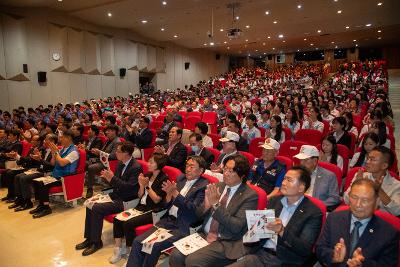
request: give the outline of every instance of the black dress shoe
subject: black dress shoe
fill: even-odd
[[[22,205],[14,209],[15,212],[24,211],[24,210],[31,209],[33,207],[33,203],[31,202],[27,202]]]
[[[86,194],[86,199],[88,199],[92,197],[93,195],[93,189],[88,188]]]
[[[7,195],[6,197],[1,198],[1,201],[6,201],[10,199]]]
[[[38,212],[33,214],[33,217],[34,219],[43,217],[48,215],[52,213],[52,211],[50,207],[45,207],[40,211]]]
[[[89,239],[84,239],[86,240],[80,243],[75,246],[75,249],[78,250],[86,249],[86,248],[90,247],[91,243],[90,243]]]
[[[6,201],[6,203],[12,203],[16,201],[16,198],[14,197],[9,197]]]
[[[36,208],[28,212],[31,214],[34,214],[44,209],[46,207],[44,206],[45,205],[39,204]]]
[[[8,205],[8,209],[14,209],[24,205],[26,203],[19,201],[17,201],[15,202],[9,206]]]
[[[103,247],[103,246],[102,242],[95,242],[97,243],[93,243],[87,248],[82,252],[82,256],[86,256],[90,255],[94,253]]]

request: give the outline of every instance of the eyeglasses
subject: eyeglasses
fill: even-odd
[[[235,173],[235,171],[234,170],[230,168],[224,167],[223,170],[223,172],[229,175]]]

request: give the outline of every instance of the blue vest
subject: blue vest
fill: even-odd
[[[66,165],[62,167],[56,162],[55,166],[52,173],[52,177],[56,178],[60,178],[64,176],[70,175],[75,173],[79,162],[79,157],[77,160],[72,163]],[[69,154],[74,151],[78,152],[74,144],[71,144],[68,148],[64,148],[59,151],[61,158],[65,157]]]

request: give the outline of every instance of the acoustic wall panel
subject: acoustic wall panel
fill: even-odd
[[[119,74],[119,69],[122,68],[127,68],[128,64],[128,56],[127,58],[128,52],[128,47],[129,41],[128,41],[124,39],[116,38],[115,37],[114,42],[115,66],[115,73],[118,74]]]
[[[98,35],[90,32],[84,32],[85,55],[85,66],[84,71],[89,74],[96,75],[100,74],[101,67],[100,46],[100,40],[98,37]]]
[[[8,91],[7,82],[6,80],[0,80],[0,96],[1,94],[0,101],[0,109],[4,111],[6,110],[10,110],[9,103],[9,95]]]
[[[65,104],[71,102],[70,99],[70,86],[69,73],[57,72],[50,72],[49,74],[48,72],[49,80],[49,81],[53,90],[52,93],[52,103],[58,103],[60,102]]]
[[[86,82],[86,75],[71,73],[69,75],[70,93],[71,97],[70,101],[73,102],[79,102],[85,99],[87,99]]]
[[[156,72],[165,72],[166,68],[165,50],[164,48],[158,47],[156,49]]]
[[[127,71],[128,89],[128,94],[131,93],[132,95],[139,94],[139,71],[133,70],[129,70]]]
[[[101,76],[99,75],[86,75],[86,81],[87,95],[88,99],[97,99],[102,97],[101,82]]]
[[[114,96],[116,95],[115,86],[115,77],[111,76],[101,76],[101,85],[102,95],[103,99],[105,97]]]
[[[147,46],[147,70],[150,72],[156,72],[156,48],[152,46]]]
[[[115,63],[114,60],[114,49],[113,38],[107,36],[101,35],[100,37],[100,41],[101,61],[101,74],[108,76],[113,76],[115,75],[114,68]]]
[[[118,96],[127,97],[128,95],[129,89],[128,82],[128,78],[126,77],[120,78],[122,77],[115,77],[116,91],[116,95]]]
[[[68,40],[67,27],[53,24],[49,23],[48,26],[49,31],[48,34],[49,53],[50,63],[50,71],[68,72]],[[52,59],[54,54],[58,54],[60,57],[59,61]]]
[[[134,42],[130,41],[128,41],[128,45],[127,60],[127,68],[130,70],[138,70],[138,44]]]
[[[31,104],[31,83],[28,81],[17,81],[9,80],[8,79],[7,84],[9,95],[10,110],[16,108],[20,106],[29,107]]]
[[[139,43],[138,46],[138,70],[141,71],[145,71],[149,70],[147,68],[147,46]]]
[[[85,57],[83,31],[70,28],[69,27],[67,31],[68,35],[68,45],[69,71],[73,73],[84,73],[83,69],[85,65]]]
[[[6,75],[7,79],[17,81],[29,81],[29,76],[23,72],[23,64],[27,63],[28,58],[26,36],[25,23],[25,19],[20,17],[12,17],[8,15],[4,14],[2,15],[3,27],[4,53],[5,57]]]
[[[5,55],[3,51],[4,51],[3,34],[3,28],[2,21],[0,18],[0,80],[4,80],[6,77],[5,60]],[[1,103],[0,101],[0,105],[1,107]]]

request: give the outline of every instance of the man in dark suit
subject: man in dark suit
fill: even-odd
[[[135,144],[139,149],[142,149],[150,147],[153,136],[151,131],[148,127],[150,123],[150,119],[148,117],[142,116],[139,121],[139,127],[130,127],[128,124],[126,127],[129,133],[128,140]]]
[[[156,129],[157,135],[156,142],[158,145],[162,145],[166,143],[168,140],[169,133],[172,128],[176,126],[176,124],[174,120],[174,116],[173,112],[169,111],[166,116],[164,120],[164,122],[160,129]]]
[[[87,191],[86,198],[89,198],[93,196],[93,186],[95,175],[105,168],[103,164],[99,160],[100,150],[104,152],[109,154],[109,160],[116,160],[116,152],[117,144],[121,142],[118,136],[119,128],[117,125],[109,124],[106,129],[107,142],[103,145],[102,149],[92,148],[91,153],[97,157],[92,161],[95,163],[90,164],[87,169]]]
[[[71,129],[74,135],[73,141],[76,146],[77,146],[84,143],[83,137],[84,127],[82,124],[78,123],[74,123]]]
[[[204,158],[207,164],[207,169],[209,169],[215,158],[213,154],[203,146],[203,138],[201,134],[196,133],[192,133],[189,137],[189,140],[191,148],[191,155],[195,155],[200,156]]]
[[[156,146],[154,149],[154,153],[164,154],[168,154],[168,159],[167,166],[171,166],[180,169],[183,173],[185,170],[185,164],[187,157],[187,150],[185,146],[181,142],[183,131],[180,127],[172,127],[169,133],[169,137],[167,145],[162,146]]]
[[[330,213],[319,240],[316,247],[316,252],[319,263],[325,266],[348,266],[352,267],[365,266],[397,266],[398,259],[399,233],[392,225],[380,218],[374,215],[379,195],[379,187],[375,182],[365,178],[359,178],[352,185],[349,194],[349,203],[350,209],[343,211]]]
[[[98,127],[95,125],[91,125],[88,131],[88,140],[83,143],[85,144],[80,145],[79,148],[87,150],[86,151],[87,157],[88,159],[92,158],[96,158],[96,155],[91,152],[93,148],[94,149],[100,149],[103,147],[103,143],[101,139],[98,136],[100,131]]]
[[[188,235],[190,225],[197,220],[196,212],[196,208],[204,202],[205,191],[208,181],[200,176],[204,173],[206,164],[203,158],[199,156],[192,156],[187,160],[186,167],[186,171],[185,175],[179,176],[176,183],[168,181],[163,184],[163,190],[167,193],[166,198],[168,210],[158,223],[149,230],[135,239],[132,245],[132,249],[127,263],[127,267],[133,267],[142,266],[151,267],[155,266],[157,262],[162,250],[169,248],[176,241]],[[173,236],[161,242],[154,243],[151,254],[142,253],[142,241],[152,234],[158,228],[168,229]]]
[[[8,141],[5,146],[2,147],[0,151],[0,169],[4,169],[5,167],[5,161],[9,160],[12,154],[8,154],[14,152],[15,152],[19,155],[22,155],[22,145],[20,141],[19,140],[20,136],[20,132],[19,131],[14,129],[15,130],[10,130],[8,133]]]
[[[322,216],[324,216],[319,208],[312,203],[304,194],[310,185],[311,178],[309,173],[304,167],[296,166],[288,170],[282,183],[281,191],[283,195],[274,197],[268,200],[268,209],[275,209],[276,220],[266,225],[267,229],[274,231],[278,236],[277,243],[270,239],[255,245],[250,246],[244,245],[242,252],[238,249],[236,257],[240,259],[228,267],[239,267],[290,266],[301,266],[312,256],[313,246],[319,235],[322,223]]]
[[[210,244],[188,256],[186,259],[186,266],[223,266],[232,262],[237,259],[236,255],[240,254],[242,250],[242,237],[247,231],[247,223],[245,211],[257,209],[258,194],[246,185],[246,180],[250,167],[247,158],[241,155],[234,155],[228,157],[224,166],[224,181],[220,183],[207,185],[206,196],[203,204],[197,208],[196,213],[199,219],[204,221],[202,227],[202,235]],[[185,267],[185,256],[175,249],[170,258],[170,265],[176,267]]]
[[[111,214],[118,213],[124,210],[124,202],[129,202],[137,198],[138,188],[139,190],[138,179],[139,174],[142,173],[142,169],[140,165],[132,156],[134,145],[128,141],[117,145],[116,156],[119,161],[115,174],[110,170],[103,170],[101,173],[102,178],[109,182],[113,189],[113,192],[109,194],[113,202],[103,203],[97,203],[93,205],[92,209],[86,208],[86,213],[84,237],[86,239],[81,243],[76,245],[77,250],[83,250],[82,255],[87,256],[93,254],[103,246],[101,239],[101,236],[104,216]]]

